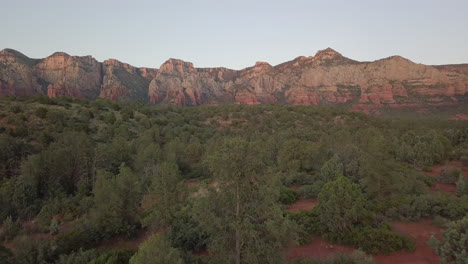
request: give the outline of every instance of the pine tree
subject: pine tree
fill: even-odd
[[[199,198],[194,216],[207,231],[210,236],[209,250],[221,257],[228,263],[282,263],[281,249],[295,233],[292,224],[283,215],[277,202],[279,193],[278,181],[265,173],[265,167],[262,157],[254,144],[241,139],[225,139],[223,145],[207,159],[206,163],[212,173],[217,186],[211,189],[205,197]]]
[[[137,210],[141,199],[141,187],[137,176],[133,173],[131,169],[122,164],[120,168],[119,174],[115,176],[108,172],[102,171],[98,171],[97,180],[93,190],[94,196],[94,207],[91,212],[91,218],[95,225],[102,231],[105,236],[110,236],[120,234],[125,234],[129,235],[133,232],[135,227],[138,223],[138,214]]]
[[[169,224],[185,200],[186,196],[186,192],[185,192],[178,166],[174,163],[164,162],[160,164],[148,166],[146,170],[150,176],[151,184],[149,193],[147,198],[155,202],[150,207],[150,213],[144,220],[145,224],[160,227]]]

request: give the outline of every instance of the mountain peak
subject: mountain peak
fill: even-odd
[[[70,55],[64,52],[56,52],[51,55],[48,57],[69,57]]]
[[[176,71],[180,73],[189,72],[194,72],[196,71],[193,65],[193,63],[184,61],[179,59],[170,58],[160,66],[160,70],[165,71]]]
[[[316,53],[314,57],[316,58],[329,59],[336,57],[342,57],[342,55],[338,52],[331,48],[326,48],[328,49],[320,50]]]
[[[22,57],[27,57],[27,56],[20,52],[16,50],[8,48],[6,48],[2,50],[1,49],[0,54],[4,55],[9,54],[13,56]]]

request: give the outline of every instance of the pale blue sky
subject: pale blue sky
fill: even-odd
[[[116,0],[0,0],[0,48],[14,48],[33,58],[45,57],[56,51],[63,51],[73,55],[92,55],[100,61],[113,58],[138,66],[157,67],[171,57],[193,62],[196,67],[209,67],[222,66],[239,69],[253,65],[257,61],[265,61],[275,65],[302,55],[309,56],[315,54],[317,50],[331,47],[350,58],[358,60],[373,60],[394,55],[401,55],[419,63],[434,64],[468,63],[468,0],[331,0],[327,1],[311,0],[239,0],[235,1],[211,0],[184,1],[180,0],[153,1],[145,0],[130,1]]]

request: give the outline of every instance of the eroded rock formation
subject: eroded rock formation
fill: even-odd
[[[111,59],[100,63],[90,56],[80,57],[56,53],[42,60],[31,59],[16,51],[4,50],[0,52],[0,95],[18,95],[40,93],[53,97],[58,96],[69,96],[93,99],[99,97],[114,100],[136,100],[157,104],[162,103],[189,106],[205,104],[239,103],[244,104],[267,104],[282,103],[300,105],[335,104],[345,104],[357,109],[374,109],[384,106],[396,108],[406,105],[445,105],[456,104],[465,98],[468,91],[468,68],[467,64],[432,66],[417,64],[399,56],[395,56],[371,62],[358,62],[345,57],[332,49],[328,48],[308,57],[302,56],[290,61],[274,66],[264,62],[257,62],[254,66],[240,70],[234,70],[223,68],[195,68],[192,63],[170,58],[158,70],[149,68],[139,68]]]

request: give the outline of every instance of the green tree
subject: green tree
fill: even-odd
[[[114,235],[121,234],[131,235],[134,231],[137,224],[139,223],[137,210],[141,201],[141,187],[137,176],[132,171],[132,170],[124,165],[121,165],[119,174],[115,176],[108,172],[102,171],[98,172],[97,180],[93,191],[94,195],[94,207],[91,212],[91,220],[102,232],[105,237],[109,237]]]
[[[456,183],[456,195],[459,196],[463,196],[466,192],[466,182],[464,177],[462,176],[464,175],[460,175],[457,182]]]
[[[59,229],[59,224],[57,220],[57,219],[53,218],[55,219],[52,219],[49,229],[51,234],[54,235],[58,234],[60,230]]]
[[[206,196],[199,198],[195,214],[195,218],[210,235],[209,250],[216,253],[228,263],[282,263],[281,248],[291,239],[295,232],[291,222],[284,217],[278,203],[279,187],[278,180],[265,173],[265,165],[256,145],[239,138],[230,138],[225,140],[218,150],[207,158],[206,164],[212,173],[216,187],[209,190]]]
[[[14,263],[13,260],[13,255],[11,251],[7,248],[0,244],[0,264],[10,264]]]
[[[300,139],[293,138],[286,141],[278,152],[278,164],[282,170],[287,171],[292,171],[311,170],[313,166],[314,159],[317,154],[317,149],[316,145],[310,142],[300,140]]]
[[[322,179],[328,182],[328,181],[332,181],[343,175],[343,165],[338,155],[334,155],[331,159],[324,163],[324,165],[322,166],[320,171]]]
[[[468,259],[468,216],[465,216],[463,219],[450,223],[447,229],[443,233],[443,237],[436,251],[440,258],[442,264],[465,264]]]
[[[146,197],[151,201],[155,201],[150,207],[149,212],[150,210],[149,216],[145,218],[145,223],[153,226],[160,227],[169,224],[172,220],[177,212],[178,212],[186,197],[183,184],[181,180],[181,176],[178,167],[175,163],[164,162],[158,165],[150,165],[145,168],[146,173],[150,174],[151,184],[149,193]]]
[[[14,222],[11,216],[8,216],[3,222],[3,226],[2,235],[4,239],[4,240],[8,241],[12,239],[17,235],[19,230],[18,225],[18,224]]]
[[[184,264],[183,260],[179,251],[171,246],[169,241],[165,237],[161,235],[154,235],[141,245],[138,252],[130,259],[129,264]]]
[[[350,180],[343,176],[339,176],[335,181],[326,184],[321,191],[318,197],[319,203],[317,207],[320,221],[328,230],[328,232],[335,233],[339,233],[347,231],[357,224],[365,211],[364,207],[365,199],[358,185],[352,183]]]

